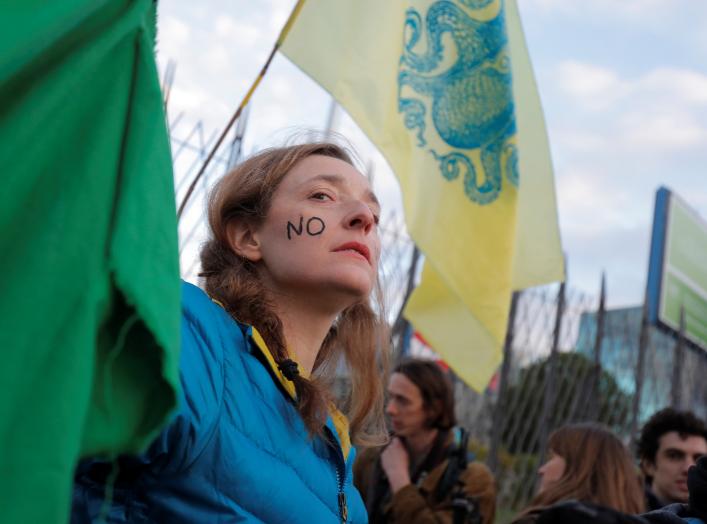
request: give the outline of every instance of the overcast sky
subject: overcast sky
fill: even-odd
[[[545,113],[554,163],[562,241],[569,260],[569,281],[572,286],[596,295],[601,271],[607,271],[610,306],[631,305],[641,301],[645,285],[655,189],[664,184],[679,194],[705,218],[707,211],[707,2],[696,0],[519,0],[521,15]],[[170,98],[170,116],[183,115],[173,133],[183,135],[200,119],[207,133],[222,129],[265,60],[294,0],[165,0],[160,2],[158,58],[162,70],[169,59],[178,63]],[[279,142],[298,128],[324,128],[330,105],[327,94],[280,55],[254,97],[245,142],[246,152]],[[399,207],[396,182],[380,157],[345,115],[338,113],[335,128],[349,137],[375,171],[375,188],[390,210]]]

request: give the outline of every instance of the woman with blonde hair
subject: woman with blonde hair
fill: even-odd
[[[642,512],[645,504],[639,476],[628,451],[622,442],[606,427],[592,423],[578,423],[564,426],[552,433],[548,441],[549,455],[548,460],[537,470],[541,478],[539,491],[527,509],[522,512],[512,523],[517,524],[530,524],[536,522],[543,511],[550,506],[561,501],[573,500],[599,505],[622,513],[637,514]]]
[[[120,460],[114,468],[93,461],[78,468],[72,522],[90,522],[105,517],[108,522],[289,522],[294,523],[367,522],[366,510],[352,481],[353,444],[380,444],[385,440],[381,367],[385,367],[386,325],[371,305],[371,294],[376,290],[380,244],[377,228],[380,207],[367,179],[355,168],[347,151],[334,143],[313,143],[267,150],[243,162],[221,180],[209,198],[208,215],[211,237],[201,251],[203,290],[186,283],[183,287],[182,352],[180,366],[183,393],[180,411],[144,455]],[[331,388],[335,372],[345,363],[352,383],[344,414],[335,407]]]

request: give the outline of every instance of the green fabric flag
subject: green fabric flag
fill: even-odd
[[[149,443],[169,415],[177,399],[180,299],[176,218],[169,142],[154,56],[156,7],[152,0],[16,0],[2,6],[0,34],[0,240],[0,523],[52,523],[68,521],[74,467],[79,457],[140,451]]]

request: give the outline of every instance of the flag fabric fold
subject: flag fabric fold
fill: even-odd
[[[80,457],[140,451],[153,438],[177,402],[180,296],[176,217],[169,141],[154,55],[156,5],[152,0],[63,0],[59,2],[23,1],[4,11],[0,24],[0,163],[4,170],[0,210],[0,235],[3,247],[0,259],[0,346],[2,350],[0,409],[0,522],[57,522],[68,521],[74,468]]]
[[[458,374],[475,389],[483,389],[500,361],[512,290],[563,279],[564,270],[557,221],[553,176],[542,112],[522,34],[517,7],[513,0],[362,0],[337,2],[307,0],[282,48],[283,53],[335,97],[384,155],[400,182],[408,231],[427,258],[421,282],[406,307],[405,315]]]

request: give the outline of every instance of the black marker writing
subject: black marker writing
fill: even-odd
[[[314,236],[319,235],[325,230],[325,225],[324,221],[320,218],[315,216],[315,217],[310,218],[307,222],[306,226],[307,232],[310,236]],[[314,221],[314,226],[311,225]]]
[[[322,234],[326,227],[324,221],[320,218],[315,216],[308,219],[306,223],[306,231],[309,236],[316,236]],[[300,216],[299,222],[299,226],[297,226],[290,221],[288,221],[286,231],[287,229],[287,238],[291,240],[293,231],[297,236],[301,236],[303,231],[305,228],[303,216]]]
[[[294,231],[298,236],[302,234],[303,228],[303,218],[304,217],[300,216],[299,223],[299,230],[292,222],[288,221],[287,226],[287,235],[288,239],[291,239],[291,231]]]

